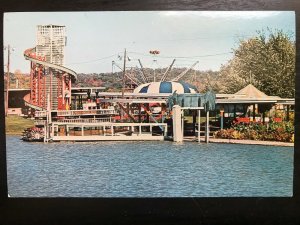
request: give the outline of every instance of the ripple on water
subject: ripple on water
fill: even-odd
[[[293,148],[289,147],[255,146],[224,144],[201,144],[189,142],[181,144],[170,142],[102,142],[80,143],[30,143],[20,141],[18,137],[7,136],[7,161],[9,194],[16,197],[43,196],[53,197],[57,196],[74,197],[175,197],[248,196],[292,196],[293,168]]]

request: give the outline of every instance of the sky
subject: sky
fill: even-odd
[[[292,35],[292,39],[295,40],[295,13],[291,11],[262,11],[258,12],[252,11],[151,11],[144,12],[118,11],[120,12],[21,12],[4,14],[4,46],[11,45],[14,49],[11,55],[10,71],[20,70],[24,73],[29,73],[30,63],[23,58],[23,53],[26,49],[35,47],[36,39],[36,25],[46,25],[50,24],[66,26],[67,44],[65,51],[65,66],[79,73],[99,73],[112,71],[112,60],[123,68],[123,62],[120,56],[123,56],[125,48],[130,61],[126,62],[128,67],[139,67],[138,59],[140,59],[144,67],[159,68],[167,67],[176,58],[174,67],[189,67],[197,61],[200,61],[194,68],[200,70],[219,70],[221,66],[233,57],[232,50],[238,47],[239,40],[246,39],[256,36],[258,31],[269,28],[274,29],[280,29]],[[159,50],[160,54],[156,56],[150,55],[149,50]],[[7,51],[4,51],[4,64],[6,64],[7,56]],[[114,67],[113,71],[121,71]]]

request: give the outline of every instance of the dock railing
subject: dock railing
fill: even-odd
[[[109,118],[90,118],[72,119],[60,119],[54,122],[56,122],[69,124],[74,123],[72,124],[79,123],[106,123],[113,122],[111,117],[107,117]],[[35,120],[34,124],[37,125],[46,125],[46,120]]]
[[[108,122],[112,122],[112,118],[110,117],[106,118],[96,118],[98,119],[93,118],[89,118],[83,119],[85,118],[77,119],[64,119],[58,120],[58,122],[63,123],[99,123]]]
[[[57,116],[72,116],[89,115],[112,115],[116,114],[116,111],[112,109],[95,109],[91,110],[61,110],[57,111]]]
[[[47,111],[35,111],[35,117],[46,117],[47,115]]]
[[[163,129],[162,136],[167,136],[167,123],[115,123],[111,122],[97,123],[66,123],[58,121],[57,122],[53,122],[52,125],[56,131],[58,131],[58,127],[62,127],[63,125],[64,129],[63,130],[67,132],[67,137],[68,135],[69,137],[69,129],[71,128],[73,129],[78,127],[81,132],[81,136],[89,136],[84,134],[84,130],[91,128],[97,128],[97,130],[105,130],[109,127],[110,131],[107,135],[104,131],[103,135],[106,136],[106,135],[113,136],[122,134],[114,131],[117,128],[127,128],[126,131],[131,131],[132,135],[135,135],[140,136],[146,134],[151,135],[154,127],[159,127],[160,125]],[[145,133],[142,130],[143,127],[149,127],[149,131]],[[57,132],[53,132],[51,137],[59,135],[59,133]],[[135,128],[137,128],[137,132],[135,132]],[[66,136],[66,134],[63,134],[63,136]]]
[[[44,125],[45,127],[46,123],[46,120],[35,120],[34,123],[34,125],[39,126],[40,125]]]
[[[56,110],[51,112],[57,112],[57,116],[73,116],[90,115],[114,115],[118,113],[113,109],[94,109],[92,110]],[[35,117],[46,117],[47,115],[47,111],[36,111],[35,113]]]

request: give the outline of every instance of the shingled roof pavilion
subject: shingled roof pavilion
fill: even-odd
[[[289,115],[290,107],[294,105],[295,100],[291,98],[282,98],[278,96],[269,96],[255,87],[253,84],[249,84],[237,92],[226,97],[222,98],[218,98],[218,93],[216,102],[217,104],[217,108],[220,109],[221,118],[223,115],[222,111],[228,115],[229,115],[229,108],[233,109],[233,117],[236,118],[236,111],[238,107],[243,108],[244,114],[247,117],[246,113],[250,107],[251,111],[254,112],[258,110],[262,112],[264,122],[265,118],[265,111],[271,107],[275,106],[275,112],[279,104],[286,112],[286,119],[289,120]],[[255,113],[253,113],[253,120],[255,120]],[[250,113],[248,116],[250,117]]]
[[[276,96],[269,96],[267,95],[263,92],[259,90],[254,86],[251,84],[248,85],[237,92],[235,94],[234,98],[238,98],[235,96],[239,96],[239,98],[255,99],[259,99],[261,100],[263,99],[268,100],[268,99],[272,100],[276,100],[281,99],[280,97]]]

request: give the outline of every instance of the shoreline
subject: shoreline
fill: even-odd
[[[275,146],[290,147],[294,147],[294,143],[284,142],[267,141],[251,140],[247,140],[229,139],[224,139],[214,138],[210,138],[209,141],[209,143],[215,143],[234,144],[255,145]],[[193,137],[184,137],[184,138],[183,142],[187,141],[188,142],[196,142],[198,141],[197,138]],[[22,136],[19,134],[13,134],[9,133],[5,135],[8,136]],[[205,140],[202,136],[201,138],[201,142],[204,142]],[[166,141],[171,141],[170,139],[166,139]]]
[[[294,143],[286,142],[267,141],[251,140],[246,140],[228,139],[216,139],[212,138],[211,137],[210,142],[215,143],[226,143],[239,144],[256,145],[260,145],[275,146],[292,147],[294,147]]]
[[[22,137],[22,133],[7,133],[4,135],[9,136],[18,136]]]
[[[292,147],[294,147],[294,143],[288,142],[283,142],[269,141],[251,140],[247,140],[229,139],[212,138],[212,137],[209,139],[209,143],[220,143],[231,144],[235,144],[254,145],[258,145],[273,146]],[[197,138],[193,137],[184,137],[184,141],[198,141]],[[201,137],[201,142],[204,142],[205,140],[205,139]]]

